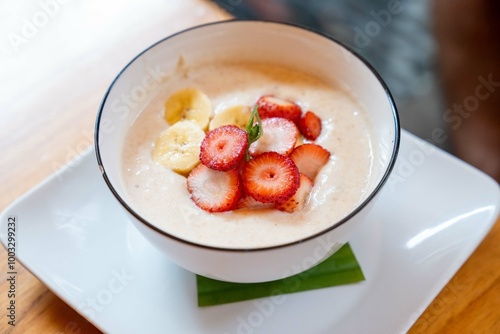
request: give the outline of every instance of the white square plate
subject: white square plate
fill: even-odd
[[[358,231],[350,242],[365,274],[366,282],[287,295],[275,300],[268,298],[203,308],[197,307],[195,275],[174,265],[148,244],[128,221],[102,180],[92,151],[60,171],[11,205],[2,213],[0,238],[5,246],[8,216],[17,217],[17,259],[56,294],[104,332],[111,333],[396,333],[406,332],[483,239],[494,223],[499,211],[500,193],[498,184],[482,173],[410,134],[403,132],[399,157],[393,173],[374,208],[364,229]]]

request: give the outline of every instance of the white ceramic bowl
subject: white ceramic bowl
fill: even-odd
[[[351,234],[364,220],[376,197],[389,175],[396,159],[399,145],[400,131],[397,113],[393,100],[386,86],[378,75],[367,63],[341,44],[328,37],[300,27],[280,23],[256,21],[225,21],[192,28],[173,35],[153,45],[134,58],[119,74],[111,85],[104,98],[97,117],[95,139],[97,159],[104,179],[111,191],[123,207],[130,220],[145,237],[175,263],[195,273],[216,279],[235,282],[261,282],[284,278],[308,269],[327,257],[348,241]],[[227,249],[197,244],[176,237],[157,228],[134,211],[125,199],[123,186],[120,181],[120,155],[125,134],[140,108],[154,92],[153,83],[161,81],[161,73],[175,70],[180,55],[188,56],[193,63],[224,58],[273,63],[299,69],[304,72],[320,77],[326,81],[337,81],[348,87],[366,109],[378,144],[378,160],[371,181],[371,188],[363,202],[343,220],[332,223],[330,227],[314,235],[288,244],[256,249]]]

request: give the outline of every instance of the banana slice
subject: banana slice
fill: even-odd
[[[297,138],[297,140],[295,146],[296,147],[301,145],[304,144],[303,137],[300,133]]]
[[[176,123],[160,134],[159,138],[156,141],[153,153],[153,158],[156,162],[181,174],[186,174],[199,164],[200,146],[206,134],[195,122],[187,120],[183,120]]]
[[[212,106],[208,97],[200,90],[192,88],[187,88],[178,91],[171,95],[165,104],[165,120],[171,125],[172,125],[181,120],[189,120],[193,121],[199,125],[201,129],[206,130],[210,120],[213,115]]]
[[[235,105],[224,110],[214,116],[209,125],[209,130],[219,127],[223,125],[235,125],[243,129],[245,129],[249,120],[251,115],[251,111],[250,107],[241,105]]]

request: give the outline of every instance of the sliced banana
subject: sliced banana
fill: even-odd
[[[243,129],[245,129],[249,120],[251,115],[251,111],[250,107],[241,105],[235,105],[224,110],[219,113],[215,114],[214,118],[210,122],[209,126],[209,130],[211,130],[224,125],[235,125]]]
[[[297,138],[297,140],[295,146],[296,147],[301,145],[304,144],[303,137],[300,133]]]
[[[189,120],[198,124],[201,129],[206,130],[208,126],[209,122],[213,115],[212,106],[208,97],[200,90],[193,88],[187,88],[178,91],[171,95],[165,104],[165,119],[168,124],[172,125],[181,120]]]
[[[206,134],[195,122],[187,120],[183,120],[176,123],[160,134],[156,141],[153,153],[153,158],[156,162],[181,174],[186,174],[199,164],[200,146]]]

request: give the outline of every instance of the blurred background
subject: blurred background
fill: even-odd
[[[440,113],[443,107],[442,95],[436,77],[436,47],[430,31],[429,0],[408,1],[397,8],[388,8],[388,0],[335,0],[331,1],[317,0],[304,1],[300,0],[282,0],[268,1],[250,0],[240,1],[216,0],[217,4],[239,18],[276,20],[298,24],[320,31],[351,47],[371,63],[388,85],[395,99],[400,112],[401,122],[404,128],[423,138],[429,138],[434,127],[446,127]],[[441,147],[449,149],[449,142],[437,143]]]
[[[396,100],[403,128],[458,156],[500,180],[500,120],[498,110],[500,106],[500,93],[496,91],[500,85],[500,31],[498,21],[500,6],[497,0],[421,0],[417,1],[395,0],[276,0],[272,1],[250,0],[214,0],[219,6],[238,18],[274,20],[302,25],[322,32],[349,46],[370,62],[386,82]]]

